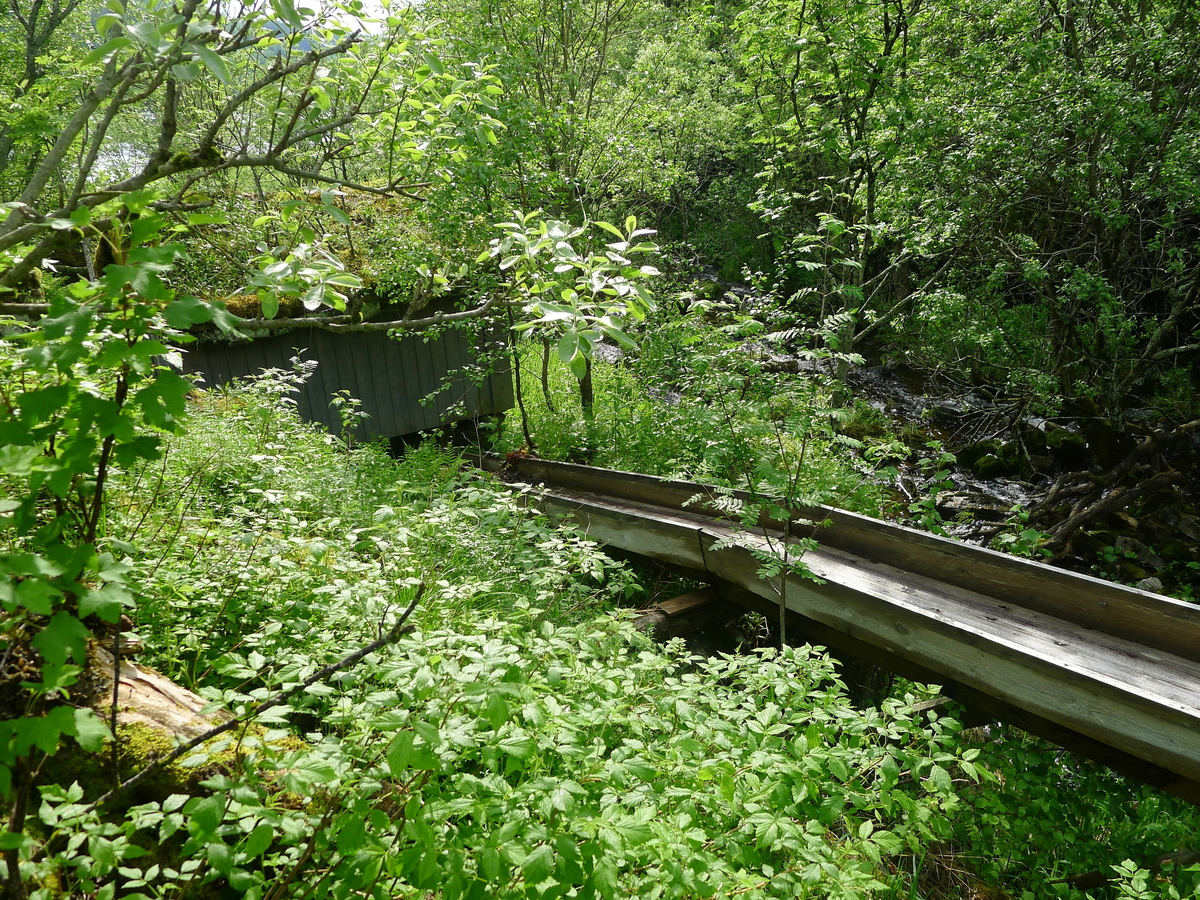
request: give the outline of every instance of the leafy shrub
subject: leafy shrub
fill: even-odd
[[[432,600],[418,613],[424,623],[449,622],[469,611],[500,610],[520,598],[539,604],[561,620],[591,614],[595,603],[640,591],[628,572],[571,529],[554,527],[503,487],[478,480],[463,471],[459,457],[430,443],[395,461],[378,443],[351,449],[316,426],[300,421],[286,396],[302,373],[270,373],[200,397],[194,404],[188,432],[167,444],[163,461],[127,474],[114,530],[130,548],[138,545],[138,593],[152,601],[139,604],[137,623],[155,665],[189,684],[215,684],[214,671],[223,665],[258,674],[273,660],[306,656],[311,665],[322,664],[362,629],[363,621],[379,621],[416,582],[427,582]]]
[[[589,413],[580,407],[577,381],[552,355],[546,367],[548,391],[537,387],[544,360],[539,346],[524,344],[520,359],[530,428],[540,454],[547,457],[738,487],[757,486],[782,472],[795,474],[795,497],[878,514],[883,508],[885,494],[858,453],[859,443],[836,433],[836,421],[841,413],[831,405],[831,389],[819,378],[765,372],[749,340],[763,327],[752,317],[736,317],[728,325],[706,321],[702,306],[694,314],[648,326],[639,334],[640,348],[614,362],[595,361],[592,372],[596,401]],[[523,440],[517,420],[508,422],[507,447],[520,446]]]
[[[889,860],[949,831],[958,786],[979,775],[969,756],[955,754],[956,723],[913,712],[914,695],[862,712],[851,709],[828,659],[805,648],[704,661],[653,647],[627,624],[607,617],[568,627],[554,626],[536,608],[521,602],[502,620],[463,616],[454,628],[419,632],[341,678],[321,699],[323,728],[304,749],[283,750],[253,736],[242,739],[244,770],[207,780],[212,795],[144,804],[119,823],[92,822],[71,790],[47,789],[41,817],[48,824],[91,834],[62,857],[85,880],[137,888],[145,897],[176,896],[188,885],[227,885],[248,897],[269,897],[278,886],[299,878],[319,898],[351,890],[370,896],[523,897],[533,895],[684,897],[715,895],[841,897],[876,896],[897,879]],[[147,842],[167,849],[140,864]]]

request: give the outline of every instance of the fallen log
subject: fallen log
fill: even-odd
[[[116,699],[117,705],[115,718],[117,725],[145,725],[156,728],[181,741],[194,739],[228,719],[226,714],[212,715],[201,712],[210,703],[188,689],[171,681],[158,672],[123,658],[120,662]],[[98,693],[96,702],[97,710],[106,721],[111,721],[112,676],[114,669],[113,653],[98,645],[92,649],[93,671],[106,682]]]
[[[639,617],[634,620],[635,627],[660,641],[666,641],[715,624],[722,625],[742,612],[724,602],[719,592],[710,587],[676,597],[641,611]]]

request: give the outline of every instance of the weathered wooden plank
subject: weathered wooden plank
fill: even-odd
[[[461,330],[453,329],[444,334],[444,343],[446,348],[447,362],[451,369],[456,371],[451,399],[453,412],[451,419],[456,420],[470,416],[481,406],[481,387],[470,370],[474,365],[474,359],[465,334]]]
[[[1195,660],[1200,660],[1200,606],[1069,572],[1051,566],[998,553],[842,511],[831,511],[832,526],[818,530],[818,540],[879,562],[894,565],[911,572],[933,576],[945,583],[976,591],[1114,635]]]
[[[830,523],[814,533],[821,544],[849,551],[860,557],[888,564],[1016,604],[1192,660],[1200,661],[1200,605],[1187,603],[977,547],[845,511],[825,507],[797,511],[796,518]],[[568,490],[582,491],[719,517],[722,510],[713,502],[722,495],[710,486],[661,479],[644,475],[534,459],[521,459],[515,464],[522,476]],[[812,536],[811,525],[793,525],[794,534]],[[724,495],[747,503],[752,499],[743,492],[728,492]]]
[[[312,370],[308,380],[301,389],[302,396],[306,396],[311,421],[317,422],[332,433],[338,433],[328,404],[331,393],[339,388],[336,366],[330,364],[315,336],[308,335],[299,340],[293,346],[294,354],[300,354],[302,358],[316,362],[316,366]]]
[[[730,611],[738,608],[724,601],[719,592],[711,588],[704,588],[658,603],[636,619],[633,624],[640,630],[652,633],[656,640],[664,641],[692,632],[713,624],[721,624],[721,620],[729,621],[733,616]]]
[[[415,343],[417,339],[411,335],[398,342],[399,346],[400,365],[394,379],[388,382],[397,393],[394,405],[397,409],[397,434],[409,434],[420,430],[420,417],[424,415],[419,403],[422,393],[418,357]]]
[[[431,362],[431,373],[434,377],[435,400],[433,405],[436,410],[438,422],[445,422],[448,416],[452,401],[452,393],[447,377],[450,370],[450,365],[446,351],[446,344],[444,340],[430,341],[426,346],[429,350]]]
[[[249,364],[246,355],[246,342],[239,342],[228,344],[229,358],[231,362],[231,367],[236,373],[237,377],[243,377],[250,374]]]
[[[405,351],[401,341],[387,336],[390,351],[386,365],[378,375],[376,382],[376,389],[379,402],[388,408],[387,420],[388,436],[404,434],[404,427],[407,416],[407,404],[404,380]]]
[[[309,346],[314,357],[318,362],[317,370],[321,375],[322,386],[319,392],[314,395],[314,414],[330,431],[336,434],[340,431],[340,422],[329,405],[330,400],[335,392],[343,389],[350,390],[352,394],[356,394],[357,386],[354,382],[352,364],[345,358],[347,354],[340,353],[335,343],[337,336],[323,331],[311,331],[308,336]]]
[[[400,344],[385,333],[374,333],[376,341],[368,347],[367,359],[371,370],[371,387],[376,419],[367,421],[366,427],[371,436],[392,436],[400,433],[397,429],[397,412],[389,388],[390,372],[400,366]]]
[[[488,389],[489,405],[484,411],[493,414],[507,411],[515,405],[515,395],[511,367],[506,357],[496,362],[496,371],[488,377],[486,384]]]
[[[354,353],[342,353],[351,360],[357,392],[351,391],[351,396],[361,402],[361,409],[369,418],[355,423],[354,438],[362,442],[376,436],[389,434],[384,428],[383,422],[388,416],[385,404],[380,402],[375,387],[375,368],[387,366],[388,360],[387,334],[375,332],[364,335],[368,340],[360,341]]]
[[[1200,781],[1200,668],[1193,662],[1162,653],[1153,661],[1131,643],[961,589],[952,592],[928,579],[851,557],[843,551],[813,551],[804,559],[824,585],[794,574],[768,580],[759,578],[759,562],[745,546],[713,547],[735,536],[732,525],[701,516],[570,492],[554,492],[543,501],[549,510],[574,516],[596,538],[667,562],[690,564],[777,602],[783,591],[788,608],[1048,720],[1191,779]],[[739,539],[768,552],[773,549],[763,537],[746,534]]]
[[[436,398],[432,396],[437,387],[437,381],[432,355],[431,344],[419,336],[412,337],[418,384],[417,403],[414,407],[414,421],[418,423],[413,431],[422,431],[437,427],[440,422],[436,406]]]
[[[1140,696],[1137,684],[1126,685],[1124,690],[1075,670],[1072,663],[1057,664],[1014,640],[1006,641],[926,615],[924,611],[832,581],[820,586],[793,576],[786,579],[788,607],[1021,708],[1193,779],[1200,780],[1200,718],[1161,698]],[[774,600],[778,590],[756,579],[758,563],[747,551],[731,548],[708,555],[708,569]]]
[[[710,588],[693,591],[661,602],[654,607],[670,617],[682,615],[701,607],[720,601],[720,596],[718,592]]]
[[[700,543],[699,531],[694,522],[672,518],[668,513],[656,522],[634,513],[624,513],[601,506],[590,506],[573,499],[545,495],[541,504],[544,511],[553,518],[575,520],[594,539],[671,563],[682,565],[695,569],[704,570],[704,553]]]

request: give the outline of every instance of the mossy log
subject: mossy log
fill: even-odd
[[[173,682],[154,670],[123,658],[120,662],[120,670],[117,697],[117,725],[144,725],[159,729],[181,741],[194,739],[227,719],[227,715],[204,714],[202,710],[209,704],[203,698]],[[93,646],[91,653],[92,671],[94,680],[92,704],[107,721],[111,721],[114,661],[113,654],[100,646]]]

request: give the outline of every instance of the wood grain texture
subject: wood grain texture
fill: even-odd
[[[865,559],[885,564],[1056,617],[1186,659],[1200,661],[1200,606],[981,548],[841,510],[825,507],[796,510],[788,527],[796,536],[815,536],[822,546],[845,550]],[[719,505],[721,500],[748,503],[754,499],[743,492],[723,491],[701,484],[660,479],[651,476],[534,459],[521,459],[514,465],[521,476],[562,489],[590,492],[716,518],[729,518]],[[785,523],[760,520],[760,525],[782,529]],[[812,523],[824,523],[814,530]]]
[[[778,556],[785,547],[795,553],[795,539],[781,530],[750,532],[712,515],[576,490],[554,489],[543,494],[542,505],[555,516],[574,518],[595,538],[645,556],[690,567],[742,587],[776,606],[782,596],[788,610],[1080,736],[1195,782],[1200,782],[1200,665],[1193,660],[1030,607],[823,544],[802,557],[811,578],[792,570],[771,578],[761,578],[762,557]],[[662,498],[661,484],[638,495]]]

